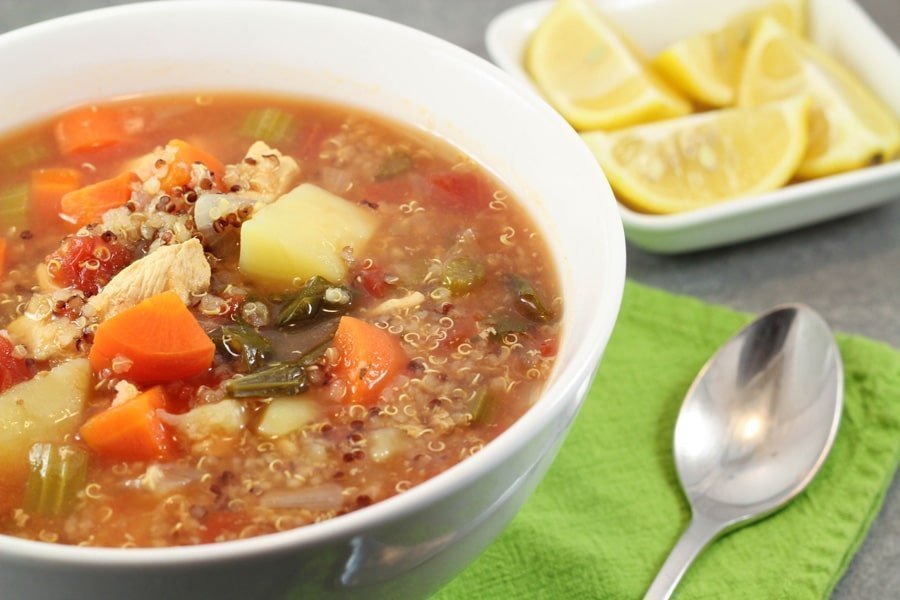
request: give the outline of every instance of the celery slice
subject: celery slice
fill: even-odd
[[[495,396],[488,391],[482,389],[477,392],[471,402],[471,411],[472,417],[470,422],[474,425],[487,425],[493,420],[497,407],[497,401]]]
[[[485,267],[480,263],[467,257],[456,257],[447,262],[444,266],[442,274],[442,285],[450,290],[453,295],[463,295],[471,291],[481,285],[485,279]]]
[[[29,185],[26,183],[21,183],[0,190],[0,227],[6,228],[11,227],[16,227],[19,229],[24,229],[28,226],[27,211],[29,192]]]
[[[412,168],[413,164],[412,158],[408,153],[402,152],[394,152],[389,155],[381,164],[377,170],[375,176],[376,181],[382,181],[390,179],[407,172]]]
[[[241,126],[239,132],[242,136],[256,140],[261,140],[272,146],[286,142],[295,136],[297,129],[296,118],[291,114],[275,107],[249,111]]]
[[[74,446],[45,443],[35,443],[29,453],[30,470],[27,482],[25,496],[25,509],[29,512],[43,516],[61,516],[70,511],[78,494],[85,486],[87,477],[88,457],[86,452]]]
[[[3,163],[9,170],[14,171],[29,167],[45,160],[54,154],[54,150],[44,140],[37,140],[17,147],[3,155]]]

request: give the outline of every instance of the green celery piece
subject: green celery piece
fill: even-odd
[[[304,392],[309,388],[304,365],[297,363],[280,363],[244,376],[230,380],[226,386],[229,395],[235,398],[254,398],[274,396],[285,396],[296,395]]]
[[[54,154],[54,149],[49,146],[48,143],[42,140],[37,140],[25,145],[17,147],[3,155],[3,163],[10,171],[15,171],[27,168],[45,160]]]
[[[492,420],[497,407],[497,401],[495,396],[486,390],[482,389],[477,392],[471,403],[472,409],[472,416],[471,423],[475,425],[486,425]]]
[[[26,487],[24,507],[28,512],[43,516],[63,516],[71,510],[79,492],[84,489],[87,478],[88,454],[76,446],[47,443],[35,443],[29,453],[29,463],[30,469]]]
[[[480,286],[485,281],[485,269],[482,264],[467,257],[458,257],[450,260],[444,265],[442,275],[442,285],[450,290],[453,295],[462,295]]]
[[[383,161],[376,172],[375,177],[375,181],[382,181],[387,180],[402,174],[410,170],[414,164],[412,158],[408,153],[402,152],[393,152]]]
[[[15,227],[19,229],[26,229],[28,224],[27,213],[29,190],[29,185],[26,183],[20,183],[0,191],[0,227]]]
[[[267,108],[250,111],[246,116],[238,132],[244,137],[263,141],[272,146],[289,141],[296,136],[298,125],[296,119],[292,114],[277,108]]]
[[[27,211],[29,194],[29,185],[26,183],[20,183],[4,189],[0,192],[0,227],[4,228],[15,227],[20,230],[26,229],[28,225]]]

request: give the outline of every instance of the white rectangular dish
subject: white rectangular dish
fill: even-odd
[[[666,215],[641,214],[620,204],[619,208],[628,240],[646,250],[662,253],[678,253],[720,246],[770,235],[859,211],[900,198],[900,161],[895,161],[820,179],[796,183],[769,193],[741,198],[685,213]],[[814,43],[848,67],[896,113],[900,116],[900,78],[889,74],[900,74],[900,51],[853,0],[809,0],[809,35]],[[732,17],[752,7],[765,4],[765,0],[649,0],[638,2],[631,0],[593,0],[649,57],[679,39],[720,26]],[[496,64],[539,93],[522,66],[522,58],[529,39],[553,4],[552,0],[541,0],[511,8],[496,17],[487,28],[486,42],[489,55]]]

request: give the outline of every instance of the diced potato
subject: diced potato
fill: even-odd
[[[335,283],[344,282],[347,274],[347,266],[341,255],[344,247],[351,247],[357,254],[373,234],[377,225],[377,219],[370,209],[358,206],[312,184],[302,184],[261,209],[241,226],[241,245],[239,266],[243,273],[255,279],[289,286],[297,278],[304,281],[317,274]]]
[[[67,318],[48,315],[40,319],[32,318],[26,314],[12,321],[6,328],[12,343],[24,345],[32,357],[38,360],[48,360],[52,358],[64,357],[75,353],[75,342],[82,334],[82,329]]]
[[[11,469],[24,468],[30,447],[37,442],[60,442],[66,434],[74,432],[81,420],[81,415],[91,387],[91,368],[87,359],[75,359],[62,364],[49,371],[38,373],[33,379],[13,386],[0,395],[0,464]]]
[[[194,441],[198,441],[215,436],[235,436],[246,426],[246,413],[243,406],[239,401],[232,399],[227,399],[219,402],[199,406],[185,413],[176,415],[167,413],[161,413],[164,422],[176,428],[180,434]]]
[[[257,432],[263,435],[274,437],[286,435],[303,427],[315,421],[320,415],[319,407],[314,401],[306,399],[293,397],[274,398],[265,409],[264,413],[257,426]]]
[[[368,434],[368,454],[370,458],[376,462],[384,462],[403,451],[407,444],[406,435],[400,430],[384,428],[375,430]]]

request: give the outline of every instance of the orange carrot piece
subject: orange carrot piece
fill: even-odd
[[[29,225],[32,230],[38,231],[63,229],[73,229],[72,224],[61,218],[61,200],[64,195],[79,189],[82,185],[82,175],[78,170],[69,168],[51,168],[34,170],[31,175],[31,184],[29,190]]]
[[[344,382],[346,391],[342,401],[348,404],[360,404],[369,405],[376,402],[379,394],[387,385],[408,363],[408,359],[398,339],[391,334],[357,318],[345,316],[340,319],[333,343],[339,352],[339,361],[333,372],[335,376]]]
[[[6,272],[6,259],[8,242],[6,237],[0,237],[0,282],[4,279]]]
[[[112,368],[115,360],[117,375],[138,383],[157,383],[189,378],[200,374],[210,368],[216,348],[190,311],[175,292],[167,291],[149,298],[101,323],[96,330],[89,358],[95,373]]]
[[[160,179],[160,186],[163,191],[170,192],[176,187],[187,185],[191,180],[191,170],[194,163],[203,163],[213,175],[215,184],[221,188],[224,165],[216,158],[203,150],[180,139],[173,139],[167,145],[176,148],[174,160],[168,165],[168,170],[165,176]]]
[[[105,148],[123,142],[129,137],[125,127],[125,120],[120,112],[114,109],[103,107],[91,106],[75,110],[65,115],[57,122],[54,133],[61,154],[68,155],[94,149]]]
[[[100,222],[104,213],[108,210],[123,206],[131,197],[133,184],[141,182],[138,176],[131,172],[127,172],[112,178],[89,185],[63,195],[60,202],[61,218],[77,227]]]
[[[80,429],[80,436],[88,447],[103,458],[111,460],[138,461],[148,461],[172,458],[174,443],[170,433],[157,414],[157,410],[165,407],[166,400],[162,388],[157,385],[136,397],[97,413],[85,422]]]

